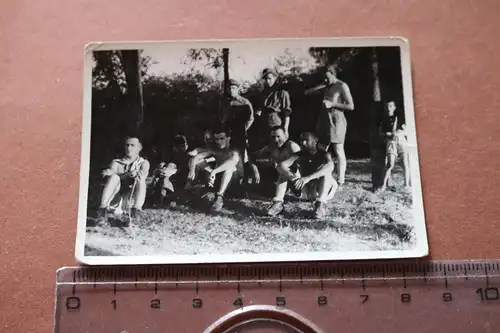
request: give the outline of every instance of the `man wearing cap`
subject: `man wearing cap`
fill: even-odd
[[[316,89],[324,89],[322,109],[319,114],[317,121],[316,130],[321,146],[326,150],[332,150],[337,158],[338,170],[338,182],[341,188],[345,181],[346,164],[347,164],[344,148],[344,144],[347,130],[347,121],[344,112],[354,110],[354,102],[348,85],[337,78],[337,71],[334,65],[327,67],[325,75],[325,84]]]
[[[261,100],[258,111],[266,121],[267,127],[265,130],[265,134],[272,128],[276,126],[282,126],[287,134],[290,122],[291,106],[290,97],[289,92],[276,84],[277,74],[272,68],[267,68],[262,71],[262,78],[264,81],[265,88],[262,92]]]
[[[228,129],[231,133],[231,146],[237,149],[240,154],[241,159],[245,165],[246,169],[248,169],[248,132],[254,121],[254,111],[251,102],[247,99],[240,95],[240,85],[236,80],[232,79],[229,82],[229,98],[225,100],[222,106],[222,126]]]

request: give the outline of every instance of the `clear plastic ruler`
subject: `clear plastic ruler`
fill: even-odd
[[[204,266],[66,267],[57,272],[54,333],[90,332],[95,333],[251,333],[301,332],[305,333],[360,332],[408,333],[439,332],[500,332],[500,261],[390,261],[386,262],[290,264]]]

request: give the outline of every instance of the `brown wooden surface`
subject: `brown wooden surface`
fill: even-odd
[[[0,170],[0,332],[52,332],[54,271],[62,265],[73,265],[79,175],[80,139],[82,115],[82,60],[84,44],[93,41],[273,37],[314,37],[399,35],[409,38],[413,69],[417,127],[420,149],[421,172],[432,259],[497,258],[500,254],[499,230],[500,146],[500,77],[498,73],[498,16],[500,5],[499,0],[414,0],[260,1],[139,1],[111,0],[35,1],[3,0],[0,4]]]

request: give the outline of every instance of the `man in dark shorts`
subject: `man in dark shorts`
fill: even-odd
[[[240,86],[238,82],[234,80],[229,80],[229,98],[223,101],[221,122],[224,127],[231,131],[231,147],[238,149],[243,159],[243,163],[247,163],[247,158],[248,138],[247,134],[254,121],[254,111],[252,105],[249,100],[240,95]]]
[[[275,194],[271,204],[267,211],[267,215],[274,216],[280,213],[283,209],[283,202],[289,180],[284,176],[280,174],[276,169],[278,165],[300,151],[300,146],[289,139],[287,134],[282,126],[276,126],[271,129],[271,141],[268,145],[252,154],[251,154],[250,159],[255,179],[257,184],[260,182],[260,177],[259,170],[255,162],[260,158],[268,157],[273,167],[276,171]],[[292,171],[296,172],[296,168]]]
[[[338,169],[338,182],[341,187],[345,183],[345,175],[347,164],[344,148],[344,144],[347,130],[347,122],[344,111],[354,111],[354,102],[348,85],[336,77],[336,66],[329,66],[326,71],[325,76],[325,85],[324,87],[322,109],[317,120],[316,133],[319,138],[321,146],[327,151],[331,150],[336,154]]]
[[[213,157],[215,160],[215,168],[207,167],[209,174],[208,186],[214,188],[216,196],[215,201],[212,203],[211,210],[217,212],[221,210],[223,206],[223,199],[226,192],[230,186],[241,184],[241,180],[243,176],[243,166],[241,157],[237,149],[233,148],[230,143],[231,140],[230,131],[223,128],[214,130],[215,147],[206,149],[195,156],[189,161],[189,169],[188,180],[194,181],[196,177],[196,166],[208,158]]]
[[[307,132],[301,133],[301,151],[294,154],[294,155],[280,163],[278,167],[279,172],[288,180],[292,181],[296,189],[301,190],[301,198],[310,201],[314,201],[314,214],[317,219],[322,219],[326,217],[326,203],[332,199],[338,187],[338,185],[332,174],[334,170],[334,164],[331,155],[318,147],[318,139],[313,133]],[[292,167],[296,162],[299,164],[300,177],[292,171]]]
[[[153,182],[155,190],[155,202],[160,201],[162,204],[168,195],[183,189],[186,186],[189,156],[187,151],[189,147],[186,137],[183,135],[176,135],[173,140],[172,150],[170,152],[166,162],[161,162],[153,173],[154,177]]]

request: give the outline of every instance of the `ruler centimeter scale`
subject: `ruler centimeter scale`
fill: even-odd
[[[296,332],[311,333],[350,332],[418,333],[429,332],[500,332],[500,260],[483,260],[479,261],[399,261],[325,264],[325,263],[302,264],[166,266],[104,267],[69,267],[58,270],[56,280],[55,333],[74,333],[78,332],[107,333],[193,333]]]

